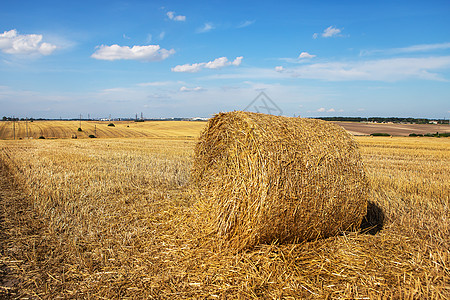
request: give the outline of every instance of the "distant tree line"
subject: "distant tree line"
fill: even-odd
[[[436,119],[414,118],[386,117],[366,117],[368,118],[360,117],[319,117],[315,118],[328,121],[336,121],[359,122],[364,122],[387,123],[389,122],[394,123],[405,123],[424,124],[428,124],[432,122],[436,122],[439,124],[449,124],[449,120],[443,119]]]
[[[2,120],[5,121],[24,121],[29,120],[27,121],[42,120],[46,120],[41,118],[40,119],[28,118],[9,117],[3,116]]]

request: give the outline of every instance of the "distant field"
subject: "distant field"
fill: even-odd
[[[81,124],[82,131],[77,131],[80,126],[80,121],[37,121],[29,122],[21,121],[15,123],[16,139],[24,139],[28,137],[34,139],[41,137],[53,139],[56,138],[71,138],[75,134],[78,139],[89,138],[89,135],[94,135],[99,138],[196,138],[204,126],[205,122],[191,121],[150,121],[144,122],[122,121],[113,122],[95,121],[82,121]],[[14,139],[13,122],[8,121],[0,123],[0,139]],[[115,126],[107,126],[112,122]]]
[[[450,132],[450,125],[421,124],[408,124],[370,123],[348,122],[333,122],[345,128],[349,132],[354,135],[369,135],[373,133],[387,133],[394,136],[407,136],[412,133],[421,134],[434,133],[438,132],[441,133]]]
[[[32,139],[36,139],[42,136],[47,139],[62,138],[70,138],[75,134],[78,139],[89,138],[89,135],[94,135],[99,138],[196,138],[205,125],[205,122],[193,121],[150,121],[144,122],[122,121],[115,122],[93,121],[81,121],[82,132],[78,131],[80,125],[79,121],[41,121],[27,122],[21,121],[15,123],[16,139],[25,139],[28,137]],[[450,125],[420,124],[382,124],[347,122],[334,122],[343,127],[350,133],[354,135],[369,135],[373,133],[386,133],[396,136],[407,136],[412,133],[421,134],[450,132]],[[7,140],[14,139],[13,128],[13,123],[9,121],[2,121],[0,124],[0,139]],[[115,127],[108,126],[109,123],[114,123]]]

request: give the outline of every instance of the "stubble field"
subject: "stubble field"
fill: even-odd
[[[26,121],[17,121],[13,123],[12,121],[4,121],[0,122],[0,140],[25,139],[37,139],[41,137],[48,139],[71,138],[76,135],[77,139],[85,139],[92,135],[98,138],[164,138],[168,139],[181,138],[194,138],[204,126],[205,122],[181,121],[155,121],[145,122],[123,121],[82,121],[81,123],[78,121],[43,121],[39,120],[34,122]],[[110,124],[114,124],[114,126],[107,126]],[[78,131],[79,127],[83,131]]]
[[[309,298],[348,299],[448,299],[450,295],[450,229],[449,225],[450,183],[450,140],[446,138],[383,138],[357,137],[371,187],[369,222],[376,227],[368,232],[350,232],[336,237],[299,244],[261,245],[245,252],[233,253],[216,247],[213,238],[202,234],[202,224],[198,223],[192,210],[193,201],[188,189],[195,138],[200,131],[200,126],[181,132],[176,137],[166,132],[175,129],[167,128],[155,133],[159,138],[76,139],[0,141],[1,184],[1,276],[0,296],[13,298],[48,299],[171,299],[188,298],[225,299],[300,299]]]

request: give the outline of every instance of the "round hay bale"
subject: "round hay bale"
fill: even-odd
[[[345,231],[358,228],[366,212],[368,185],[356,143],[346,131],[333,123],[312,119],[282,117],[256,113],[235,111],[227,113],[219,113],[209,121],[196,146],[192,177],[193,186],[198,197],[197,207],[199,216],[208,233],[216,235],[231,248],[240,250],[260,243],[287,242],[297,242],[333,236]]]

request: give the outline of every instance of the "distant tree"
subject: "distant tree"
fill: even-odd
[[[386,133],[373,133],[369,135],[373,136],[392,136],[390,134]]]

